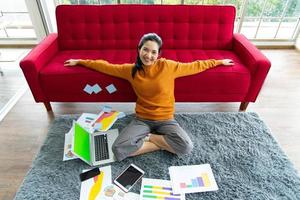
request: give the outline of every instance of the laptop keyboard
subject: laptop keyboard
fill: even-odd
[[[109,159],[108,144],[107,139],[107,135],[96,135],[95,137],[94,135],[95,151],[95,161],[97,161]]]

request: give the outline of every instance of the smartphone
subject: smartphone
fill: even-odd
[[[100,168],[94,168],[94,169],[84,172],[80,174],[80,178],[81,182],[85,181],[86,180],[96,176],[100,174],[101,173],[99,169]]]
[[[114,178],[114,184],[116,185],[125,192],[128,192],[140,178],[142,178],[145,172],[134,164],[130,164],[115,180]]]

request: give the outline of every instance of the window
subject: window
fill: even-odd
[[[13,39],[36,38],[36,36],[31,20],[25,4],[25,0],[11,0],[9,1],[0,1],[0,39]]]
[[[237,8],[235,26],[235,31],[243,34],[251,40],[264,41],[286,41],[295,43],[296,39],[299,35],[300,29],[300,0],[218,0],[54,0],[56,5],[63,4],[91,4],[95,5],[114,4],[178,4],[201,5],[215,4],[216,5],[233,5]],[[37,38],[25,4],[25,0],[10,0],[8,1],[0,1],[0,39],[29,38]],[[53,10],[43,9],[44,17],[49,27],[50,32],[56,31],[55,18],[55,14]],[[40,3],[47,0],[36,0]]]
[[[246,35],[248,38],[253,39],[281,40],[295,40],[299,27],[300,3],[298,0],[284,0],[279,1],[259,0],[261,1],[253,0],[249,0],[247,6],[245,18],[243,20],[243,25],[241,31],[241,33]]]

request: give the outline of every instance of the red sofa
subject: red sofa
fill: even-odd
[[[235,65],[231,67],[222,66],[208,70],[199,74],[176,79],[175,86],[175,97],[177,102],[241,102],[240,110],[245,110],[249,102],[255,102],[271,65],[270,61],[252,44],[242,35],[233,33],[236,11],[234,6],[176,5],[105,5],[101,6],[91,5],[62,5],[57,7],[56,14],[58,32],[49,35],[34,48],[20,63],[22,69],[36,102],[43,102],[48,110],[51,110],[50,102],[134,102],[136,97],[130,85],[127,81],[90,70],[83,67],[64,67],[64,61],[71,58],[94,59],[104,59],[112,63],[134,63],[137,55],[137,45],[142,35],[150,32],[154,32],[161,36],[163,41],[162,57],[183,62],[187,62],[199,59],[221,59],[228,58],[233,60]],[[103,90],[96,94],[88,94],[83,90],[87,83],[92,86],[97,83]],[[104,88],[113,83],[117,91],[111,94]]]

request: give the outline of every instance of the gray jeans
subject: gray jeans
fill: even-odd
[[[144,139],[149,133],[154,134],[162,135],[169,146],[173,148],[176,154],[180,156],[186,154],[190,153],[193,147],[192,142],[188,135],[180,126],[176,120],[158,121],[146,120],[138,118],[134,118],[130,123],[130,124],[123,129],[114,143],[112,149],[118,161],[120,161],[126,158],[135,152],[140,149],[144,142]]]

